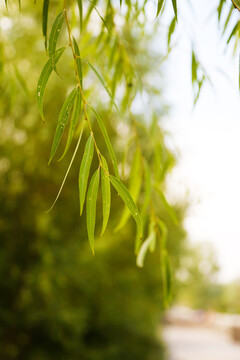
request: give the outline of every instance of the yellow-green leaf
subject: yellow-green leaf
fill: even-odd
[[[111,190],[110,185],[109,172],[108,165],[104,157],[103,156],[101,157],[103,166],[101,169],[101,178],[102,192],[102,196],[103,216],[103,222],[101,235],[103,234],[107,226],[108,221],[110,213],[111,201]]]
[[[80,53],[78,45],[76,40],[73,36],[74,53],[75,51],[76,58],[76,62],[78,75],[80,82],[82,88],[82,62],[80,57]]]
[[[48,211],[46,212],[50,212],[54,206],[58,199],[60,195],[67,178],[68,175],[72,166],[72,164],[74,160],[80,144],[82,136],[84,130],[85,120],[82,125],[81,131],[79,136],[77,144],[74,151],[73,155],[69,164],[66,172],[59,190],[57,195],[52,205]]]
[[[156,236],[154,232],[151,232],[148,237],[142,244],[138,253],[136,262],[137,266],[142,267],[144,266],[144,263],[145,257],[147,253],[148,249],[150,249],[152,242],[154,242],[156,238]]]
[[[94,152],[94,144],[93,137],[94,136],[90,135],[87,142],[85,146],[84,154],[82,160],[79,173],[79,186],[80,206],[80,214],[82,214],[83,208],[83,207],[85,200],[87,186],[89,175],[90,170]]]
[[[64,11],[62,11],[56,18],[52,27],[51,32],[49,38],[49,57],[53,68],[56,72],[56,65],[54,56],[56,48],[57,42],[61,28],[63,23],[64,17]]]
[[[70,124],[67,141],[65,149],[59,161],[63,159],[69,149],[70,146],[75,132],[76,126],[80,116],[81,108],[81,96],[79,88],[78,89],[75,101]]]
[[[42,32],[45,39],[45,48],[47,51],[47,32],[48,16],[49,0],[45,0],[43,1],[42,18]]]
[[[67,123],[71,109],[72,109],[76,95],[77,95],[78,88],[76,87],[75,87],[68,96],[65,101],[62,107],[59,115],[58,122],[55,133],[52,146],[49,161],[48,165],[52,161],[54,154],[55,154],[61,139]]]
[[[99,184],[99,168],[93,175],[92,179],[91,179],[87,195],[87,201],[86,205],[87,215],[87,229],[89,241],[93,253],[94,255],[94,233],[95,229],[96,213],[96,205],[98,192]]]
[[[80,27],[80,31],[82,31],[83,15],[83,9],[82,0],[77,0],[77,3],[79,11],[79,15]]]
[[[174,13],[176,18],[176,22],[178,20],[177,9],[177,4],[176,0],[172,0],[172,6],[173,4]]]
[[[168,47],[170,47],[171,38],[173,33],[174,33],[176,22],[176,17],[174,17],[169,27],[168,36]]]
[[[157,12],[156,17],[157,18],[163,6],[164,0],[158,0]]]
[[[135,153],[134,158],[132,163],[132,167],[130,175],[129,186],[128,185],[129,192],[135,202],[137,201],[141,187],[142,180],[141,167],[141,153],[139,149],[137,149]],[[131,214],[128,208],[126,207],[123,211],[121,218],[115,230],[116,231],[120,230],[126,223],[129,218]]]
[[[197,82],[197,71],[198,65],[194,51],[192,51],[192,84],[193,86],[196,80]]]
[[[129,192],[125,186],[120,180],[115,177],[111,175],[110,176],[110,180],[112,184],[130,211],[132,216],[136,222],[139,233],[140,238],[142,238],[142,223],[138,208],[131,196]]]
[[[105,126],[102,120],[98,114],[94,109],[94,108],[90,106],[96,118],[103,136],[107,147],[110,155],[114,170],[116,176],[119,180],[119,175],[118,166],[115,154],[109,137]]]
[[[42,71],[38,81],[37,90],[37,102],[39,111],[43,121],[44,121],[43,110],[43,99],[46,86],[53,69],[50,59],[49,59],[45,65]],[[63,47],[61,48],[55,52],[54,56],[54,60],[55,64],[58,62],[65,49],[65,47]]]

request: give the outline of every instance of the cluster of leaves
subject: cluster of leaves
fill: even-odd
[[[231,26],[231,30],[229,35],[228,36],[227,41],[227,45],[233,38],[235,39],[234,50],[235,51],[237,50],[238,42],[239,44],[240,34],[240,21],[238,20],[234,23],[231,22],[233,15],[235,9],[239,11],[240,11],[240,4],[239,0],[232,0],[232,2],[231,7],[228,1],[224,0],[220,0],[217,10],[219,23],[222,19],[224,15],[223,16],[225,8],[226,9],[226,13],[225,18],[223,22],[223,29],[222,33],[225,34],[225,33]]]
[[[53,22],[49,37],[48,33],[48,24],[50,16],[60,7],[44,0],[42,11],[42,27],[48,59],[40,76],[37,87],[37,102],[40,114],[44,122],[43,101],[47,83],[53,71],[60,77],[57,66],[66,50],[71,49],[74,75],[70,87],[66,84],[67,96],[60,111],[50,153],[49,164],[51,163],[64,139],[68,123],[70,123],[65,147],[59,160],[65,158],[77,134],[78,139],[61,186],[51,210],[59,197],[78,151],[82,138],[87,138],[79,172],[80,215],[86,202],[86,219],[89,242],[93,253],[96,221],[96,213],[100,179],[101,183],[103,221],[102,226],[102,235],[107,226],[111,208],[111,187],[115,189],[125,204],[125,208],[120,218],[116,231],[122,229],[131,215],[137,224],[135,247],[138,266],[143,266],[145,256],[148,250],[154,251],[157,240],[160,248],[163,276],[165,280],[166,298],[170,297],[171,279],[169,262],[165,246],[167,230],[154,205],[157,193],[158,201],[163,203],[173,220],[177,222],[176,216],[163,193],[165,169],[161,167],[165,148],[158,137],[157,112],[154,108],[148,119],[148,125],[138,121],[132,112],[132,105],[139,95],[145,93],[151,96],[155,91],[144,78],[144,65],[137,60],[141,50],[139,45],[132,45],[136,40],[128,30],[133,24],[140,39],[145,32],[144,21],[138,19],[146,17],[145,9],[147,2],[141,5],[136,1],[119,2],[123,13],[123,25],[119,25],[119,8],[109,0],[101,3],[96,0],[92,2],[73,1],[67,8],[65,4]],[[120,174],[118,161],[108,133],[108,129],[97,108],[100,97],[95,95],[96,87],[92,87],[92,74],[99,81],[116,110],[115,116],[119,119],[118,124],[124,120],[130,134],[122,162],[122,174]],[[192,81],[195,93],[195,103],[198,99],[204,81],[208,76],[192,50]],[[171,37],[174,32],[178,16],[176,0],[172,0],[174,17],[169,26],[167,43],[170,48]],[[99,59],[97,65],[88,59],[93,52],[102,53],[108,51],[107,62]],[[100,130],[109,154],[104,153],[100,149],[96,135],[96,122]],[[124,162],[128,156],[128,149],[131,149],[131,170],[128,175],[128,185],[126,182]],[[166,1],[158,0],[156,12],[157,17],[164,11]],[[99,165],[91,172],[92,163],[96,155]],[[238,22],[227,41],[237,34]],[[219,5],[218,12],[220,20],[224,0]],[[94,22],[98,23],[97,35],[93,34]],[[98,69],[100,67],[110,75],[103,76]],[[57,48],[59,40],[66,42],[63,47]],[[231,14],[231,9],[224,26],[227,27]],[[145,146],[148,138],[150,151]],[[142,140],[140,132],[145,132]],[[93,18],[93,14],[97,15],[97,20]],[[154,154],[154,159],[148,158]]]
[[[72,35],[72,26],[74,29],[75,8],[64,8],[56,17],[48,37],[48,26],[49,0],[44,0],[43,5],[42,27],[48,59],[41,73],[37,86],[37,102],[40,114],[44,122],[43,101],[47,83],[53,71],[60,76],[56,66],[67,48],[71,49],[75,74],[75,84],[68,93],[60,111],[50,153],[49,165],[56,154],[67,127],[67,123],[70,122],[65,148],[59,160],[64,159],[77,133],[78,140],[58,194],[50,210],[55,204],[58,199],[77,153],[84,133],[87,139],[79,171],[79,186],[80,216],[86,202],[86,219],[89,242],[93,253],[96,221],[96,213],[100,179],[101,185],[103,220],[101,236],[108,225],[111,207],[111,186],[115,189],[123,201],[125,206],[115,231],[124,228],[131,215],[135,221],[137,226],[135,246],[135,252],[137,256],[136,264],[142,268],[147,251],[155,251],[157,240],[159,245],[166,302],[170,301],[171,287],[171,271],[166,246],[167,229],[164,223],[160,218],[154,206],[156,194],[167,210],[175,223],[178,221],[176,215],[164,196],[162,187],[166,169],[161,167],[165,149],[161,141],[161,134],[158,127],[156,115],[153,111],[150,127],[139,123],[131,112],[131,105],[139,92],[144,90],[143,78],[138,75],[141,70],[137,65],[137,55],[124,40],[116,25],[115,16],[117,12],[109,0],[106,5],[106,15],[102,16],[96,6],[98,1],[90,2],[87,9],[82,1],[77,1],[80,36],[78,40]],[[127,126],[131,134],[126,144],[126,149],[123,155],[121,175],[113,146],[106,125],[98,112],[88,99],[92,95],[91,90],[85,86],[87,76],[89,69],[106,92],[116,110],[116,115],[120,118],[125,117]],[[84,47],[85,35],[84,29],[93,26],[90,18],[94,9],[102,26],[93,46],[97,47],[110,47],[108,70],[112,71],[111,81],[106,81],[93,63],[81,55],[84,51],[88,54]],[[144,4],[140,9],[137,1],[133,4],[128,2],[125,17],[125,29],[133,21],[137,21],[139,14],[145,14]],[[98,139],[96,135],[95,122],[97,123],[108,151],[107,158],[98,145]],[[126,160],[129,160],[128,151],[131,155],[131,169],[127,185],[125,185],[125,170]],[[91,168],[95,154],[98,160],[98,166],[92,175]],[[66,45],[57,49],[57,44],[61,36],[67,40]],[[174,26],[177,19],[177,10],[176,1],[172,1],[174,12]],[[125,81],[125,94],[120,98],[117,94]],[[164,1],[158,1],[157,17],[164,6]],[[137,23],[140,30],[144,31],[143,25]],[[145,141],[149,141],[149,149],[146,149]],[[169,31],[175,31],[172,24]],[[148,158],[154,154],[154,159]],[[110,89],[106,83],[110,83]]]
[[[234,45],[233,52],[235,53],[239,47],[240,35],[240,21],[238,16],[236,20],[234,16],[235,11],[240,11],[240,1],[238,0],[232,0],[232,4],[230,5],[228,1],[224,0],[220,0],[217,10],[219,23],[222,23],[223,28],[222,33],[224,36],[227,32],[228,33],[227,38],[227,44],[228,44],[232,41],[234,41]],[[240,54],[239,56],[239,91],[240,89]]]

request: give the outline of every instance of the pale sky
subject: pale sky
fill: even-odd
[[[174,144],[179,151],[178,164],[169,178],[169,197],[177,196],[184,197],[187,190],[191,205],[185,223],[189,238],[192,242],[201,241],[208,241],[214,244],[221,269],[219,280],[226,282],[240,276],[240,111],[240,97],[238,91],[238,73],[239,69],[238,56],[232,57],[232,44],[227,49],[225,40],[221,38],[217,23],[216,14],[212,15],[214,9],[217,5],[217,1],[203,0],[199,1],[191,1],[194,5],[195,15],[191,14],[186,1],[182,1],[182,11],[179,17],[179,31],[174,40],[177,44],[170,58],[169,64],[166,70],[167,88],[166,98],[173,107],[169,118],[164,120],[164,127],[170,131],[169,144]],[[191,43],[190,37],[195,40],[195,48],[200,59],[211,78],[214,88],[209,85],[204,85],[199,101],[194,109],[192,108],[191,67]],[[218,70],[220,69],[227,74],[228,78]],[[190,26],[182,19],[188,19]],[[236,16],[240,15],[236,11]]]

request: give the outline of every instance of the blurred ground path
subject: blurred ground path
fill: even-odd
[[[169,350],[169,355],[168,360],[240,360],[240,344],[234,343],[231,338],[227,333],[207,328],[195,326],[167,325],[164,329],[163,336]]]

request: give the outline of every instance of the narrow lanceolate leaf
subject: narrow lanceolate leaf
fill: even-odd
[[[234,11],[234,7],[233,4],[230,8],[229,12],[226,18],[223,29],[222,34],[224,34],[228,26],[230,19],[232,15],[233,9]]]
[[[158,0],[157,12],[156,17],[157,18],[159,14],[160,13],[163,6],[164,0]]]
[[[110,185],[109,172],[108,165],[104,157],[103,156],[101,157],[103,166],[101,169],[101,178],[102,192],[102,196],[103,216],[103,222],[101,235],[103,234],[107,226],[108,221],[110,213],[111,201],[111,190]]]
[[[45,39],[45,48],[47,51],[47,32],[48,16],[49,0],[45,0],[43,1],[42,18],[42,32]]]
[[[83,122],[81,130],[77,144],[70,162],[66,172],[59,190],[57,195],[52,205],[48,211],[47,212],[47,213],[51,211],[58,199],[60,195],[67,178],[68,175],[70,171],[72,164],[74,160],[80,144],[82,136],[84,129],[85,122]]]
[[[59,161],[62,160],[68,151],[70,146],[75,132],[76,126],[78,122],[80,116],[81,108],[81,96],[79,88],[78,89],[77,94],[75,99],[74,106],[71,119],[68,135],[66,146],[64,151]]]
[[[172,207],[168,202],[165,196],[162,191],[158,188],[156,188],[157,191],[161,200],[167,211],[170,217],[176,226],[178,223],[178,219]]]
[[[83,208],[83,207],[85,200],[87,186],[89,175],[91,165],[93,157],[94,151],[94,144],[93,137],[94,136],[90,135],[85,147],[84,153],[81,164],[79,174],[79,186],[80,206],[80,215],[82,214]]]
[[[107,147],[110,155],[114,170],[115,174],[118,179],[120,178],[119,175],[118,166],[115,154],[109,137],[105,126],[102,120],[98,114],[94,109],[94,108],[90,106],[96,118],[100,128],[105,141]]]
[[[232,37],[236,34],[240,27],[240,21],[238,21],[234,27],[227,41],[227,44],[231,41]]]
[[[193,86],[196,80],[197,82],[197,69],[198,65],[196,59],[194,51],[192,51],[192,84]]]
[[[152,243],[155,239],[155,233],[153,232],[151,232],[148,237],[142,244],[140,250],[139,250],[136,262],[137,266],[142,267],[144,266],[144,262],[147,252],[151,246]]]
[[[68,120],[70,112],[73,106],[75,98],[77,94],[78,89],[79,88],[75,87],[68,96],[65,101],[62,107],[59,115],[58,122],[55,133],[52,146],[49,161],[48,165],[51,162],[60,142]]]
[[[56,72],[56,65],[54,56],[56,48],[57,42],[61,28],[63,23],[64,17],[64,11],[62,11],[56,18],[52,27],[51,32],[49,38],[49,57],[53,68]]]
[[[118,108],[115,102],[111,93],[102,77],[96,69],[91,63],[84,59],[83,61],[88,64],[90,68],[91,68],[98,78],[101,83],[108,94],[113,104],[118,112],[119,112]]]
[[[53,70],[52,65],[50,60],[48,60],[43,69],[41,73],[40,77],[38,81],[37,90],[37,102],[39,111],[43,121],[44,121],[43,110],[43,99],[46,86],[50,76]],[[54,57],[55,64],[58,62],[65,49],[65,47],[61,48],[55,52]]]
[[[138,208],[137,207],[129,192],[122,182],[114,176],[110,175],[110,180],[112,184],[118,193],[121,197],[125,204],[128,208],[130,210],[131,214],[135,221],[136,222],[140,238],[142,238],[142,223]]]
[[[74,53],[75,51],[76,58],[76,62],[78,75],[80,82],[82,88],[82,62],[80,57],[80,53],[78,45],[76,40],[73,36]]]
[[[79,11],[79,14],[80,28],[81,33],[82,31],[83,15],[83,9],[82,0],[77,0],[77,3]]]
[[[170,47],[171,39],[173,33],[174,33],[176,22],[176,17],[174,17],[169,27],[168,36],[168,47]]]
[[[174,12],[176,19],[176,21],[178,21],[177,8],[177,4],[176,0],[172,0],[172,4],[173,6]]]
[[[87,229],[89,241],[93,253],[94,255],[94,233],[95,229],[96,213],[96,205],[98,192],[99,184],[99,168],[94,174],[91,180],[88,191],[87,196],[86,208],[87,218]]]
[[[130,175],[129,184],[128,188],[131,195],[134,201],[136,202],[138,198],[141,187],[142,182],[141,165],[141,154],[139,148],[135,153],[134,158],[132,163],[132,167]],[[126,207],[123,212],[119,222],[115,230],[116,231],[120,230],[125,225],[131,214],[128,208]]]
[[[221,17],[223,6],[223,4],[227,1],[225,0],[220,0],[217,10],[218,16],[218,20],[219,22]]]

